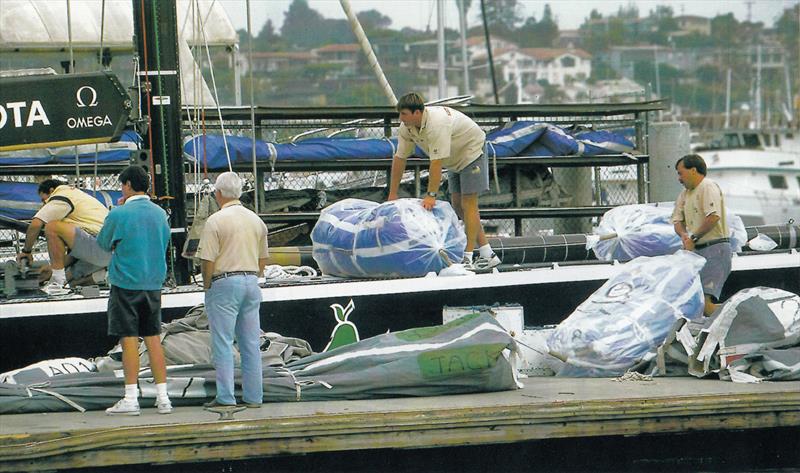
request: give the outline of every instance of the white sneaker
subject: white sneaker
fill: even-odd
[[[123,415],[136,416],[140,415],[140,408],[137,400],[130,401],[126,398],[121,398],[115,405],[111,407],[106,409],[106,414],[111,415]]]
[[[59,296],[68,294],[69,290],[65,288],[66,282],[55,281],[51,279],[42,287],[42,291],[46,293],[51,296]]]
[[[169,399],[164,400],[166,401],[156,401],[153,407],[156,407],[159,414],[169,414],[173,412],[173,408]]]
[[[483,270],[490,269],[501,264],[500,258],[493,252],[489,258],[479,257],[473,261],[472,266],[476,269]]]

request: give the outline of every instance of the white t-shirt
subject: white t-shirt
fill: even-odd
[[[398,146],[397,155],[401,158],[407,158],[413,153],[415,144],[424,150],[431,160],[442,160],[443,167],[449,170],[458,172],[466,167],[481,155],[485,140],[485,133],[474,121],[459,111],[448,107],[440,106],[427,106],[423,111],[422,121],[419,130],[415,127],[408,127],[401,123],[398,134]]]

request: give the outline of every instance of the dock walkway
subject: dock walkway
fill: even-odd
[[[33,471],[132,464],[189,463],[365,449],[442,447],[520,442],[529,440],[602,436],[625,436],[705,430],[757,429],[800,426],[800,382],[745,384],[689,378],[657,378],[651,381],[619,381],[607,379],[528,378],[523,389],[496,393],[382,400],[276,403],[237,413],[234,420],[224,421],[199,407],[177,407],[172,415],[160,415],[152,408],[143,408],[140,417],[111,417],[101,411],[81,413],[49,413],[0,416],[0,471]]]

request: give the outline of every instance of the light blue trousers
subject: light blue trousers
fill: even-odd
[[[222,404],[235,404],[234,387],[234,361],[233,344],[235,336],[241,356],[241,369],[243,402],[261,404],[263,397],[263,387],[261,357],[259,348],[260,340],[260,329],[259,310],[261,299],[261,293],[257,283],[257,277],[253,275],[236,275],[214,281],[205,295],[205,303],[211,332],[213,357],[216,374],[216,401]]]

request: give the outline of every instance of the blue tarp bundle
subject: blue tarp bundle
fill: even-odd
[[[312,232],[313,256],[324,274],[345,277],[419,277],[431,272],[438,272],[448,265],[439,252],[444,251],[451,262],[461,262],[466,244],[466,237],[450,204],[443,201],[437,201],[431,212],[422,208],[420,199],[402,199],[381,204],[358,199],[347,199],[331,205],[323,210]]]
[[[125,130],[121,136],[119,142],[99,144],[97,154],[95,156],[95,145],[81,145],[77,146],[79,163],[86,164],[94,163],[96,158],[99,163],[114,162],[124,162],[130,160],[130,152],[140,148],[141,138],[137,133],[131,130]],[[0,166],[9,165],[75,164],[75,146],[55,148],[42,148],[0,153]]]
[[[606,131],[581,131],[570,133],[559,127],[544,123],[517,120],[487,134],[489,157],[587,155],[615,154],[633,151],[635,145],[621,133]],[[314,138],[287,144],[270,143],[256,140],[256,161],[313,161],[343,159],[364,159],[385,158],[392,157],[397,147],[397,138]],[[248,137],[232,136],[210,135],[201,135],[188,138],[184,145],[184,156],[191,161],[198,159],[211,169],[227,168],[226,142],[232,164],[250,163],[252,159],[252,140]],[[413,156],[426,157],[421,149],[417,147]]]
[[[598,226],[593,230],[594,234],[601,236],[616,234],[616,237],[597,242],[592,249],[599,260],[608,261],[629,261],[640,256],[655,256],[671,254],[682,249],[682,243],[675,231],[671,219],[674,206],[674,202],[663,202],[656,204],[640,204],[621,206],[612,209],[605,213]],[[726,218],[730,233],[732,251],[739,252],[747,241],[747,233],[740,217],[726,210]]]
[[[0,215],[20,220],[28,220],[32,218],[41,206],[42,203],[37,191],[39,184],[31,183],[5,182],[0,182]],[[101,191],[85,190],[83,191],[96,198],[107,207],[113,207],[122,195],[121,191]]]
[[[691,252],[679,251],[673,255],[637,258],[625,265],[557,327],[548,339],[549,350],[564,356],[567,362],[557,376],[578,377],[604,377],[621,375],[662,344],[676,320],[680,318],[694,319],[702,316],[704,302],[703,293],[698,274],[705,263],[705,258]]]

